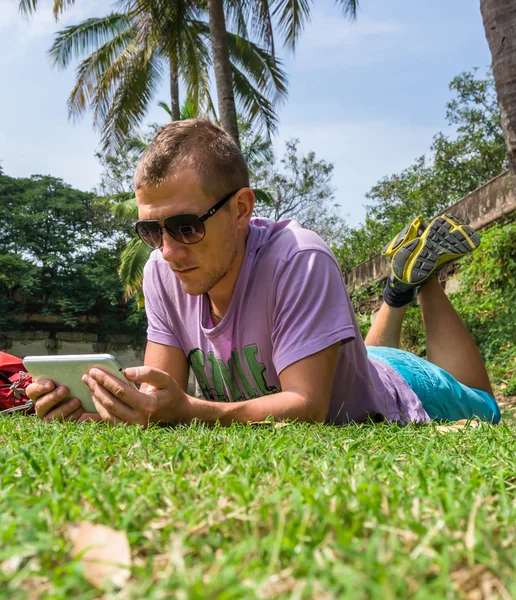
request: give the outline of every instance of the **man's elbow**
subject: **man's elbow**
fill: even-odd
[[[325,423],[329,409],[329,400],[325,398],[316,397],[314,398],[305,398],[304,421],[315,423]]]

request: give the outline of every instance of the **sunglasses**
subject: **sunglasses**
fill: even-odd
[[[232,197],[237,193],[238,190],[232,192],[223,198],[208,210],[204,215],[200,216],[192,214],[181,214],[168,217],[163,220],[141,220],[135,224],[135,229],[137,234],[146,245],[153,249],[161,248],[163,244],[163,229],[176,240],[185,244],[194,244],[200,242],[205,236],[205,227],[204,222],[211,217]],[[159,222],[163,221],[163,227]]]

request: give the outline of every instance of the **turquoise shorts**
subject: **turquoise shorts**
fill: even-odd
[[[377,347],[367,346],[368,357],[385,362],[400,374],[419,398],[425,410],[431,419],[454,421],[476,417],[481,420],[496,424],[500,421],[500,410],[493,396],[487,392],[463,385],[443,369],[426,360],[406,351],[387,347]]]

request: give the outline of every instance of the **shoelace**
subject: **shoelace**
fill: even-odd
[[[28,410],[34,406],[34,405],[33,401],[29,399],[26,403],[21,405],[2,410],[1,409],[0,414],[5,414],[12,413],[18,411],[23,411]]]

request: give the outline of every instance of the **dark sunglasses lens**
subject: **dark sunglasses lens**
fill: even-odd
[[[166,219],[164,224],[167,231],[176,240],[186,244],[193,244],[203,240],[205,233],[204,224],[196,215],[179,215],[177,216]]]
[[[159,248],[162,243],[161,228],[159,224],[151,222],[148,223],[142,222],[136,224],[136,230],[143,242],[152,248]]]

